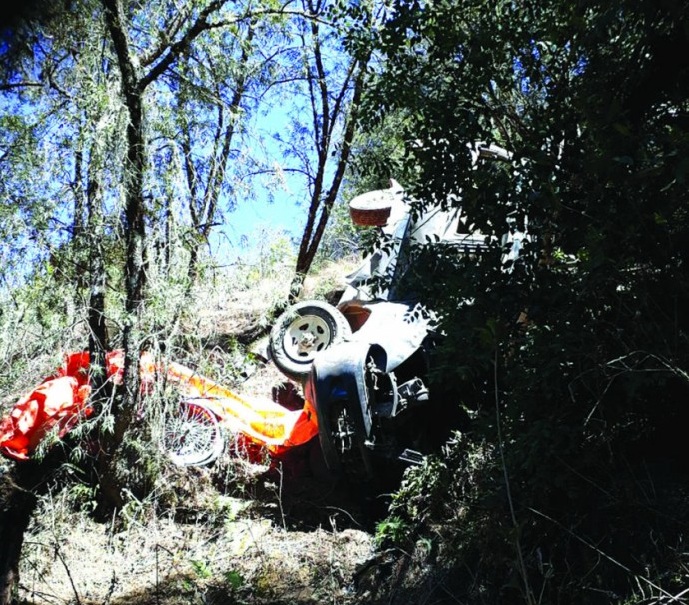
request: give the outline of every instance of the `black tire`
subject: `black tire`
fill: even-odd
[[[309,373],[315,356],[324,350],[347,339],[351,334],[351,329],[344,315],[332,305],[319,301],[304,301],[289,308],[277,321],[271,332],[269,347],[271,356],[277,367],[288,377],[298,382],[303,382]]]

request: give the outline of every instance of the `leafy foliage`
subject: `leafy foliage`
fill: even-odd
[[[432,243],[417,252],[418,287],[442,316],[446,337],[438,353],[438,381],[461,395],[461,403],[475,415],[472,431],[462,442],[463,458],[449,456],[440,469],[429,468],[413,475],[400,498],[409,520],[419,517],[424,528],[445,522],[446,544],[484,592],[467,595],[478,601],[608,602],[652,593],[664,598],[684,582],[675,550],[688,518],[684,499],[687,471],[678,428],[686,419],[687,373],[687,234],[684,179],[687,150],[687,62],[669,60],[669,47],[687,49],[686,6],[672,2],[660,9],[651,3],[524,3],[475,1],[451,7],[449,3],[398,3],[377,42],[387,61],[375,98],[380,113],[406,111],[406,140],[421,142],[408,147],[407,162],[419,169],[409,185],[421,206],[432,202],[461,204],[469,226],[495,239],[486,253],[474,258]],[[487,442],[496,448],[494,461],[477,471],[478,481],[467,490],[454,488],[467,483],[465,459]],[[476,141],[496,142],[514,153],[512,162],[491,164],[472,158],[470,146]],[[501,237],[509,228],[528,229],[530,236],[518,260],[502,263]],[[452,489],[451,509],[467,511],[468,519],[440,506]],[[419,498],[433,514],[423,516],[409,506]],[[491,522],[476,526],[482,516]]]

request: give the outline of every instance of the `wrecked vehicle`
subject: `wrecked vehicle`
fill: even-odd
[[[347,280],[347,286],[337,305],[315,300],[298,303],[282,314],[270,333],[268,353],[278,368],[288,377],[304,387],[304,408],[290,409],[273,400],[242,396],[178,363],[141,356],[141,384],[147,390],[155,384],[171,384],[178,393],[165,423],[161,446],[174,463],[184,466],[210,464],[224,452],[227,432],[276,454],[311,442],[316,436],[329,471],[365,482],[380,478],[408,465],[420,462],[425,454],[436,450],[464,420],[458,405],[429,382],[431,354],[441,336],[436,330],[437,318],[405,289],[403,278],[414,262],[413,247],[430,239],[453,245],[461,254],[479,254],[489,246],[486,235],[466,229],[460,208],[431,207],[417,216],[399,184],[392,180],[389,188],[363,194],[350,201],[350,213],[355,224],[379,228],[382,243]],[[68,355],[62,368],[22,398],[0,422],[0,454],[16,460],[28,460],[41,442],[51,435],[61,438],[78,423],[91,415],[88,351]],[[526,234],[511,230],[502,240],[506,260],[515,259]],[[107,375],[116,384],[122,379],[123,355],[119,350],[108,355]],[[477,145],[475,157],[509,160],[511,155],[498,147]]]
[[[459,407],[447,398],[433,392],[429,383],[429,356],[440,335],[435,331],[436,317],[402,288],[403,277],[413,260],[412,247],[433,240],[454,245],[461,253],[476,254],[487,248],[487,236],[477,232],[467,232],[460,208],[431,207],[416,218],[400,184],[392,180],[388,189],[373,191],[354,198],[350,203],[350,215],[356,224],[378,227],[385,243],[363,261],[362,265],[347,278],[347,288],[336,305],[314,300],[301,302],[288,309],[276,322],[270,336],[269,353],[277,367],[287,376],[303,385],[305,397],[316,412],[322,453],[329,470],[359,481],[379,479],[395,467],[400,468],[422,461],[424,455],[438,448],[463,421]],[[502,238],[506,260],[515,258],[526,234],[513,231]],[[509,160],[511,155],[499,147],[477,145],[476,157]],[[386,277],[387,289],[377,290],[374,284],[379,277]]]
[[[143,407],[156,390],[169,390],[170,408],[164,418],[159,447],[178,466],[197,466],[210,464],[225,451],[225,435],[230,434],[276,454],[310,441],[318,431],[308,404],[302,410],[290,410],[269,399],[239,395],[222,385],[179,363],[157,359],[149,353],[143,353],[140,360],[140,376]],[[26,461],[34,457],[41,446],[51,445],[95,413],[90,400],[92,386],[89,375],[89,351],[68,353],[61,367],[16,402],[8,414],[0,419],[0,454],[13,460]],[[108,379],[114,386],[122,383],[125,354],[120,349],[106,354],[106,371]]]

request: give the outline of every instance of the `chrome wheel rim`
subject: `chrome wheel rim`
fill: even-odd
[[[288,326],[283,339],[284,350],[289,357],[296,361],[307,363],[312,362],[316,354],[329,346],[332,340],[332,330],[326,321],[317,315],[306,315],[293,320]]]

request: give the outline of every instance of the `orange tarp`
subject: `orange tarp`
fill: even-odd
[[[269,399],[249,398],[240,397],[225,387],[180,364],[172,362],[157,364],[149,353],[141,356],[140,370],[142,393],[149,393],[157,376],[164,376],[177,387],[184,398],[202,399],[205,405],[215,412],[222,424],[234,433],[241,434],[275,452],[307,442],[317,434],[318,430],[315,414],[308,403],[300,410],[290,410]],[[64,364],[56,373],[18,401],[9,414],[0,421],[0,454],[19,460],[27,460],[41,441],[49,432],[56,431],[58,437],[64,436],[81,418],[89,416],[92,411],[88,404],[91,389],[88,376],[89,352],[67,354]],[[116,384],[122,381],[124,357],[122,351],[113,351],[106,356],[107,377]]]
[[[276,449],[303,444],[317,434],[318,428],[315,413],[307,403],[302,410],[291,411],[270,399],[240,397],[222,385],[214,382],[175,362],[169,362],[165,367],[168,380],[177,383],[181,391],[188,397],[205,399],[206,405],[222,419],[223,424],[236,433],[241,433],[258,442]]]

